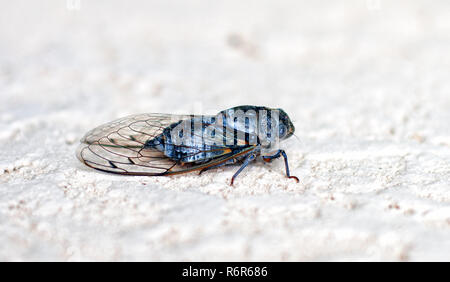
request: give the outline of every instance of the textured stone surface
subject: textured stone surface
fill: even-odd
[[[450,56],[450,9],[448,1],[367,1],[136,1],[76,1],[2,1],[0,16],[0,242],[0,260],[237,260],[241,261],[264,260],[450,260]],[[238,178],[234,188],[227,186],[236,167],[227,167],[205,173],[156,178],[119,176],[101,173],[85,168],[74,156],[80,137],[94,126],[125,115],[142,112],[211,113],[240,104],[252,104],[281,107],[294,119],[299,140],[293,138],[284,144],[294,174],[301,179],[299,185],[283,176],[283,161],[254,165]]]

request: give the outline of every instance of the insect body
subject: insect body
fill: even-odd
[[[259,157],[268,162],[281,156],[284,158],[287,177],[295,179],[298,183],[298,178],[290,175],[286,153],[278,147],[280,141],[288,138],[293,135],[295,129],[287,114],[282,110],[256,106],[238,106],[220,112],[215,116],[195,115],[142,114],[125,117],[100,126],[87,133],[83,138],[77,152],[78,159],[88,166],[101,171],[127,175],[156,176],[179,174],[197,170],[201,172],[224,165],[241,163],[241,168],[232,176],[231,185],[240,172],[250,163]]]

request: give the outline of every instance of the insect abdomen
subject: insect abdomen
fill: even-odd
[[[185,163],[202,163],[226,154],[232,154],[237,148],[238,152],[248,145],[244,143],[239,145],[235,144],[227,146],[213,144],[209,144],[205,142],[206,127],[211,124],[203,122],[201,127],[197,128],[191,128],[190,124],[193,124],[194,120],[184,120],[173,124],[164,129],[162,133],[156,137],[147,141],[144,147],[149,147],[154,148],[164,153],[164,155],[173,160]],[[183,131],[178,131],[174,129],[178,126],[186,129]],[[177,137],[177,133],[180,140],[173,140],[173,136]],[[176,143],[178,141],[182,140],[181,144]],[[191,136],[182,136],[188,134]]]

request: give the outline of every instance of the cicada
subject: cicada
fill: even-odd
[[[287,155],[284,150],[279,148],[279,142],[288,138],[294,134],[295,128],[286,112],[281,109],[273,109],[266,107],[245,105],[224,110],[215,115],[180,115],[147,113],[128,116],[99,126],[88,132],[82,139],[77,151],[77,158],[86,165],[90,167],[101,171],[125,175],[150,176],[172,175],[196,171],[202,172],[225,165],[240,164],[240,168],[236,171],[231,180],[231,185],[244,168],[258,158],[268,162],[281,156],[284,158],[286,177],[294,179],[298,182],[298,177],[290,175]]]

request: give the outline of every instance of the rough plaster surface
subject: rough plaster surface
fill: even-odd
[[[0,17],[0,260],[57,260],[68,261],[91,260],[213,261],[382,260],[450,260],[450,56],[450,4],[446,1],[212,1],[76,1],[1,1]],[[297,137],[284,143],[293,173],[302,180],[299,184],[284,177],[282,160],[255,164],[238,178],[233,189],[228,184],[236,167],[226,167],[198,176],[194,173],[171,177],[126,177],[101,173],[84,167],[74,156],[78,141],[86,131],[97,125],[125,115],[143,112],[212,113],[241,103],[281,107],[295,120]]]

